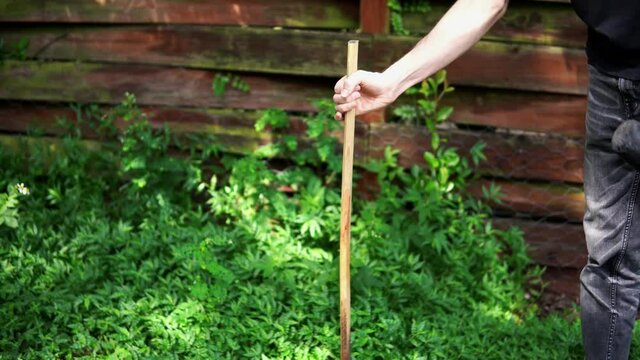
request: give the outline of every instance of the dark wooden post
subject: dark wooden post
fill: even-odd
[[[387,4],[387,0],[360,0],[360,28],[363,33],[389,33],[389,9]]]
[[[385,34],[389,33],[389,9],[387,3],[388,0],[360,0],[360,29],[362,33],[377,34]],[[369,123],[380,123],[385,122],[385,110],[381,109],[361,116],[359,116],[359,120]]]

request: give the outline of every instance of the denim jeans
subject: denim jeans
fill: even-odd
[[[611,140],[615,131],[622,123],[632,119],[640,120],[640,82],[610,76],[602,73],[590,66],[585,148],[584,185],[586,200],[586,212],[583,220],[589,257],[580,277],[581,287],[580,298],[583,342],[587,360],[628,359],[632,333],[640,301],[640,200],[638,195],[640,184],[640,169],[613,150]]]

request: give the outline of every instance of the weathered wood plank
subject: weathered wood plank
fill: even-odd
[[[553,308],[559,302],[567,302],[567,300],[576,303],[579,301],[580,287],[580,283],[579,278],[581,269],[547,267],[543,276],[543,280],[547,285],[545,293],[549,295],[559,295],[560,298],[553,297],[551,307]],[[570,303],[565,305],[571,306]]]
[[[213,96],[212,83],[217,73],[209,70],[187,69],[147,65],[96,64],[61,62],[23,62],[7,61],[4,65],[0,65],[0,99],[11,100],[32,100],[56,102],[74,102],[112,104],[121,101],[125,92],[136,94],[139,103],[145,105],[185,106],[198,107],[259,109],[276,107],[294,111],[313,111],[310,99],[329,98],[333,93],[333,80],[319,78],[303,78],[286,76],[256,75],[243,74],[240,78],[250,86],[249,94],[236,90],[229,86],[222,96]]]
[[[531,179],[553,181],[582,182],[583,145],[581,141],[563,138],[551,138],[544,136],[505,135],[505,134],[451,130],[441,133],[445,138],[449,139],[448,145],[458,148],[464,155],[477,142],[482,141],[487,144],[485,151],[487,159],[480,167],[480,171],[485,174],[504,178],[523,179]],[[413,164],[424,164],[423,153],[430,150],[430,136],[425,129],[412,126],[393,124],[371,124],[370,145],[370,157],[382,156],[384,149],[388,145],[400,150],[399,161],[403,166],[409,166]]]
[[[477,88],[457,87],[454,92],[446,95],[443,99],[441,105],[454,107],[454,111],[450,121],[459,124],[476,125],[506,129],[563,135],[573,137],[584,137],[585,129],[584,121],[586,110],[586,98],[582,96],[496,90],[489,90]],[[388,109],[391,113],[396,106],[414,103],[418,99],[406,95],[398,99],[397,103]]]
[[[389,9],[387,0],[360,0],[360,30],[365,33],[389,33]]]
[[[75,28],[66,32],[59,29],[2,29],[0,36],[13,41],[25,37],[31,40],[27,55],[37,59],[74,60],[104,62],[158,64],[213,69],[285,74],[339,77],[343,74],[345,43],[352,38],[360,39],[361,69],[382,70],[415,45],[417,38],[385,35],[372,35],[290,30],[273,31],[269,29],[247,28],[174,27],[119,27],[115,28]],[[587,68],[583,50],[541,46],[504,44],[482,41],[448,67],[450,81],[455,85],[470,85],[486,87],[530,90],[572,94],[586,94]]]
[[[458,88],[455,92],[443,99],[442,104],[454,107],[454,112],[451,119],[454,123],[488,126],[507,129],[520,130],[577,137],[584,137],[585,130],[586,96],[552,95],[537,93],[505,91],[483,91],[479,89],[472,89]]]
[[[269,132],[257,133],[253,127],[258,114],[254,112],[237,112],[226,110],[197,110],[173,108],[142,108],[148,116],[152,124],[159,127],[167,123],[174,134],[197,133],[204,133],[215,134],[218,140],[231,152],[244,153],[251,151],[262,145],[270,143],[274,139]],[[77,124],[77,115],[71,108],[42,104],[26,104],[5,104],[0,107],[0,130],[19,133],[34,131],[46,135],[64,135],[64,129],[55,125],[58,118],[63,118]],[[88,139],[97,139],[96,134],[87,123],[80,123],[84,136]],[[126,125],[121,121],[114,124],[120,128]]]
[[[153,105],[257,109],[277,107],[293,111],[313,111],[309,98],[329,98],[332,94],[333,80],[323,78],[241,74],[241,78],[250,86],[250,94],[244,93],[229,87],[221,97],[212,96],[211,84],[216,73],[211,71],[157,66],[44,62],[8,62],[0,68],[0,99],[11,100],[35,100],[57,102],[74,102],[115,103],[120,101],[125,91],[136,94],[140,104]],[[452,122],[583,137],[586,99],[580,96],[553,95],[525,92],[501,91],[490,91],[474,88],[459,88],[444,98],[443,104],[455,107]],[[404,98],[399,103],[406,103],[410,99]]]
[[[223,109],[198,109],[174,107],[150,106],[141,108],[147,115],[152,124],[158,127],[168,125],[172,132],[179,135],[193,133],[202,133],[214,135],[217,141],[228,151],[236,153],[248,153],[263,145],[272,143],[277,136],[268,131],[259,132],[255,130],[254,125],[260,113],[256,111],[243,111]],[[63,135],[63,129],[55,126],[56,120],[61,117],[73,122],[77,119],[75,112],[68,107],[38,103],[0,103],[0,131],[22,133],[32,129],[46,135]],[[356,126],[356,136],[355,159],[360,163],[366,161],[368,142],[368,125],[359,121]],[[298,117],[292,117],[292,125],[288,133],[298,135],[304,144],[304,125]],[[96,134],[84,123],[85,136],[90,139],[96,139]],[[126,126],[125,122],[119,121],[115,125],[120,128]]]
[[[449,144],[458,148],[463,154],[480,139],[488,144],[485,152],[487,159],[479,169],[482,173],[504,177],[511,177],[517,179],[527,179],[580,182],[582,178],[581,164],[582,160],[581,142],[564,139],[547,139],[543,141],[538,140],[534,137],[520,136],[505,136],[498,134],[479,135],[469,131],[449,130],[442,135],[450,139]],[[404,126],[396,124],[370,124],[370,132],[359,134],[369,140],[365,158],[381,157],[387,145],[397,148],[401,151],[399,160],[402,165],[407,166],[414,164],[424,164],[423,152],[429,150],[429,137],[426,130],[410,126]],[[525,193],[524,200],[528,199]]]
[[[529,247],[529,254],[536,263],[541,265],[568,268],[581,268],[586,264],[587,254],[585,236],[582,225],[578,224],[558,223],[554,223],[513,218],[493,218],[492,224],[497,228],[504,230],[513,226],[519,228],[524,234],[525,241]]]
[[[503,213],[514,215],[522,214],[539,218],[554,219],[564,221],[581,222],[584,214],[585,204],[584,192],[581,187],[567,185],[548,183],[543,184],[500,180],[494,180],[493,183],[498,186],[503,197],[500,203],[490,203],[492,207]],[[469,189],[471,194],[478,197],[482,197],[482,187],[488,188],[492,181],[482,179],[472,183]]]
[[[528,2],[511,2],[505,15],[492,28],[487,34],[485,39],[513,42],[529,43],[580,48],[584,48],[587,32],[586,26],[569,6],[557,4]],[[403,21],[405,28],[413,33],[424,34],[431,30],[450,6],[450,2],[440,2],[432,3],[432,10],[425,14],[409,13],[403,14]]]
[[[97,23],[124,24],[128,23],[143,24],[147,23],[170,24],[232,25],[251,26],[277,26],[301,28],[353,29],[358,28],[358,3],[353,1],[327,0],[218,0],[214,1],[156,0],[151,4],[143,1],[127,0],[94,1],[78,0],[56,1],[52,0],[0,0],[0,22],[48,22],[71,23]]]

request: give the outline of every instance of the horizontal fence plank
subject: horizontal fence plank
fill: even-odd
[[[449,139],[449,145],[457,147],[464,155],[472,146],[480,140],[484,141],[488,145],[484,152],[488,159],[479,167],[482,173],[494,176],[510,177],[518,179],[529,179],[580,182],[582,178],[581,163],[582,159],[581,150],[576,142],[565,139],[548,139],[541,141],[525,136],[504,136],[500,134],[478,134],[470,131],[448,130],[442,134]],[[358,136],[368,138],[368,148],[363,150],[367,154],[362,158],[377,158],[382,157],[386,146],[391,146],[400,150],[399,160],[402,165],[424,164],[423,153],[429,149],[429,135],[426,129],[396,124],[370,124],[368,133],[363,133]],[[28,116],[28,108],[25,108],[23,116]],[[10,115],[3,115],[0,119],[8,119]],[[228,110],[224,110],[226,115],[230,114]],[[229,127],[234,122],[228,122]],[[194,113],[201,110],[194,109]]]
[[[301,28],[352,29],[358,28],[358,3],[354,1],[326,0],[229,0],[203,1],[173,0],[154,0],[152,5],[145,1],[125,0],[96,1],[76,0],[57,1],[51,0],[24,0],[20,1],[0,0],[0,22],[29,22],[94,23],[124,24],[129,23],[142,24],[146,23],[261,26],[277,26]]]
[[[47,29],[3,29],[0,34],[10,42],[29,37],[30,45],[26,55],[34,59],[73,60],[99,62],[155,64],[224,70],[300,75],[340,77],[344,72],[345,44],[352,37],[360,40],[360,68],[381,71],[414,46],[418,38],[386,35],[372,35],[293,30],[278,30],[249,28],[171,27],[142,27]],[[543,46],[504,44],[482,41],[448,67],[450,80],[452,84],[573,94],[586,94],[587,74],[586,58],[582,50]]]
[[[541,136],[507,135],[503,134],[454,130],[450,130],[441,134],[448,139],[448,146],[459,148],[461,153],[467,153],[472,146],[480,141],[487,144],[485,151],[487,160],[481,164],[480,171],[484,174],[505,178],[522,179],[530,179],[550,181],[582,182],[583,145],[581,141],[564,138],[552,138]],[[423,153],[430,150],[430,135],[425,128],[407,125],[391,124],[371,124],[370,143],[370,151],[371,157],[381,157],[387,145],[400,150],[399,161],[403,166],[409,166],[415,164],[424,164]]]
[[[459,88],[453,93],[444,97],[441,104],[451,106],[455,109],[451,119],[455,123],[488,126],[500,128],[562,135],[574,137],[583,137],[585,133],[585,116],[587,104],[586,96],[554,95],[539,93],[504,91],[483,91],[479,89],[469,89]]]
[[[492,207],[503,213],[511,215],[526,215],[540,218],[553,219],[581,223],[584,214],[585,204],[584,192],[581,187],[577,186],[548,183],[534,183],[500,180],[490,180],[482,179],[471,184],[468,191],[475,196],[479,197],[483,195],[482,187],[488,188],[492,183],[500,188],[502,198],[500,203],[490,203]]]
[[[513,218],[493,218],[492,224],[497,228],[504,230],[514,226],[522,230],[525,241],[529,247],[528,253],[537,264],[565,268],[581,268],[586,264],[587,254],[585,235],[581,224],[554,223],[539,221],[535,221]]]
[[[228,151],[236,153],[249,153],[264,145],[272,143],[278,136],[268,131],[258,132],[253,125],[261,113],[254,111],[243,111],[224,109],[200,109],[173,107],[142,107],[152,124],[158,127],[166,125],[177,135],[199,133],[213,135],[216,141]],[[73,123],[77,118],[76,113],[69,107],[52,104],[30,103],[0,103],[0,131],[20,133],[31,131],[46,135],[64,135],[64,129],[55,125],[58,118],[65,118]],[[357,121],[355,136],[356,140],[355,153],[355,160],[361,164],[367,160],[368,138],[368,125]],[[299,118],[294,116],[288,133],[298,135],[304,143],[303,137],[304,127]],[[95,133],[85,123],[83,127],[87,139],[96,139]],[[127,126],[122,121],[115,124],[120,128]]]
[[[543,297],[548,296],[547,305],[551,310],[558,309],[564,304],[565,306],[570,307],[579,301],[580,287],[580,280],[579,280],[581,269],[563,268],[547,267],[542,277],[543,280],[546,284]]]
[[[587,27],[575,13],[571,7],[566,5],[543,3],[528,1],[510,2],[507,12],[491,29],[484,37],[486,39],[511,42],[529,43],[567,47],[584,48],[587,34]],[[432,10],[426,13],[403,13],[404,28],[413,33],[424,34],[431,30],[452,4],[440,1],[432,3]]]
[[[211,110],[193,111],[189,109],[165,108],[143,108],[148,115],[153,124],[159,127],[167,123],[174,134],[193,133],[202,133],[215,134],[217,139],[228,151],[238,153],[245,153],[272,142],[272,136],[269,132],[261,133],[256,132],[253,126],[257,117],[255,113],[242,113],[223,110]],[[77,114],[69,107],[40,106],[14,105],[0,106],[0,130],[19,133],[30,131],[45,135],[65,135],[65,129],[56,125],[57,119],[65,119],[76,124]],[[99,138],[87,123],[81,125],[84,138],[95,140]],[[117,126],[121,127],[125,125],[121,121]]]
[[[250,93],[245,93],[228,87],[222,96],[214,96],[211,87],[216,72],[207,70],[124,64],[101,64],[46,62],[21,62],[9,61],[0,66],[0,99],[11,100],[34,100],[56,102],[89,102],[106,104],[120,102],[124,92],[135,93],[140,104],[192,107],[259,109],[277,107],[292,111],[314,111],[310,99],[328,98],[332,95],[333,80],[321,78],[248,74],[237,75],[250,86]],[[584,135],[584,115],[586,107],[586,97],[510,91],[488,91],[484,89],[462,87],[444,97],[443,105],[453,106],[455,110],[451,122],[548,133],[578,137]],[[398,103],[406,104],[414,100],[404,97]]]
[[[456,87],[455,91],[445,96],[441,102],[441,106],[451,106],[455,109],[449,121],[459,124],[476,125],[506,129],[563,135],[573,137],[583,137],[585,132],[586,97],[582,96],[510,91],[502,90],[490,90],[478,88]],[[392,113],[397,106],[415,103],[418,97],[404,95],[389,109]]]
[[[229,73],[204,70],[145,65],[117,64],[96,64],[61,62],[25,62],[7,61],[4,65],[0,65],[0,99],[11,100],[32,100],[56,102],[71,102],[113,104],[121,101],[125,92],[136,94],[139,104],[193,107],[260,109],[277,107],[292,111],[309,111],[314,109],[310,99],[329,98],[333,93],[333,82],[322,78],[307,78],[301,79],[297,77],[242,74],[240,78],[250,87],[249,94],[227,86],[222,96],[214,96],[212,84],[216,75],[225,75]]]

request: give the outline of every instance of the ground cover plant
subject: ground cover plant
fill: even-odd
[[[16,141],[0,144],[0,189],[8,189],[0,198],[0,322],[0,358],[65,358],[294,359],[333,359],[339,352],[338,279],[339,174],[341,163],[336,138],[329,136],[341,126],[332,120],[333,106],[319,101],[318,112],[302,116],[307,128],[302,140],[286,132],[292,120],[280,109],[267,110],[255,125],[257,130],[278,133],[278,141],[245,155],[228,154],[216,140],[206,136],[177,136],[165,128],[153,128],[130,94],[121,105],[103,112],[94,107],[77,107],[78,120],[60,123],[69,133],[58,141]],[[491,227],[489,207],[466,194],[465,188],[476,162],[482,161],[481,145],[465,158],[438,136],[422,167],[400,168],[395,150],[388,148],[383,158],[366,166],[377,176],[379,191],[372,199],[354,198],[352,241],[352,354],[357,359],[582,359],[578,322],[556,315],[540,318],[526,285],[539,281],[540,271],[532,267],[519,230],[500,231]],[[99,138],[101,143],[83,142],[83,130]]]

